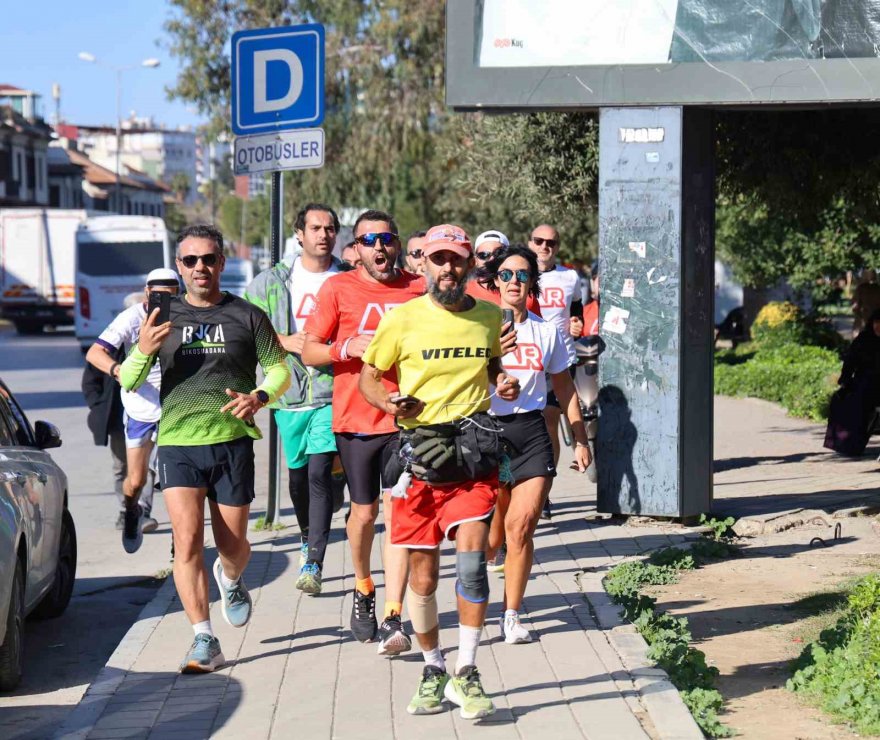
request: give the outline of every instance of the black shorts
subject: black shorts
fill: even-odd
[[[335,433],[337,448],[345,473],[351,501],[356,504],[369,505],[378,499],[382,486],[391,488],[397,481],[383,481],[382,473],[392,453],[391,442],[397,438],[398,434],[394,433],[370,435],[360,435],[349,433]]]
[[[503,415],[496,417],[502,429],[502,438],[506,452],[510,459],[510,472],[514,484],[533,477],[555,477],[556,473],[551,442],[542,412],[537,410],[518,414]]]
[[[559,402],[552,388],[549,373],[547,376],[547,397],[546,406],[557,408],[561,408]],[[575,376],[577,366],[576,364],[569,367],[569,373],[573,379]]]
[[[159,446],[158,451],[158,466],[162,490],[175,487],[208,488],[208,498],[222,505],[241,507],[249,505],[254,500],[254,462],[253,439],[247,436],[229,442],[192,446]]]

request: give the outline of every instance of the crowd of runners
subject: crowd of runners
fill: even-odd
[[[572,442],[565,463],[584,473],[591,466],[591,440],[573,380],[577,339],[598,332],[598,275],[594,266],[591,286],[582,272],[559,264],[560,235],[551,224],[535,226],[526,245],[513,245],[503,233],[491,228],[472,240],[462,228],[448,223],[411,234],[404,247],[392,215],[375,209],[363,212],[353,225],[353,240],[334,255],[340,224],[332,207],[312,203],[298,213],[294,228],[299,246],[291,256],[254,278],[243,299],[222,291],[223,235],[212,226],[192,225],[178,234],[176,264],[185,289],[179,297],[176,273],[159,269],[150,273],[144,294],[113,322],[86,356],[92,367],[121,384],[127,466],[120,520],[125,551],[136,552],[153,519],[144,503],[149,470],[156,470],[173,531],[175,585],[195,637],[180,666],[182,672],[211,672],[225,663],[210,620],[208,580],[204,559],[204,506],[207,498],[217,557],[210,569],[220,591],[223,618],[235,628],[248,624],[253,607],[243,576],[250,556],[247,534],[249,507],[254,498],[254,440],[261,438],[254,416],[268,405],[277,424],[289,473],[289,491],[302,538],[297,590],[319,596],[332,516],[340,507],[338,470],[344,471],[350,505],[345,524],[354,573],[350,628],[357,641],[377,644],[379,655],[394,656],[414,648],[403,618],[405,613],[425,662],[416,692],[407,709],[412,714],[436,714],[447,700],[459,706],[462,718],[475,719],[493,714],[494,706],[481,684],[476,655],[489,604],[489,570],[505,572],[500,627],[506,644],[524,643],[533,639],[519,619],[534,554],[533,536],[540,517],[550,518],[549,493],[560,459],[559,424],[564,414]],[[440,643],[437,599],[440,545],[444,539],[454,542],[459,634],[456,666],[448,672]],[[385,520],[383,594],[379,610],[371,556],[380,507]],[[170,293],[161,304],[151,293]]]

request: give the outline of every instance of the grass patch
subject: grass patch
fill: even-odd
[[[265,531],[279,531],[285,528],[285,526],[282,522],[268,523],[265,516],[260,516],[253,522],[252,531],[260,532]]]

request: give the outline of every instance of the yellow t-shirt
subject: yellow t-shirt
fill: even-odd
[[[487,366],[490,358],[501,356],[500,339],[501,313],[497,306],[477,299],[474,307],[464,312],[452,312],[437,306],[427,294],[407,302],[384,315],[363,357],[363,361],[385,371],[395,365],[401,393],[415,396],[426,403],[424,411],[416,418],[400,420],[400,426],[407,428],[447,422],[488,409],[490,405]]]

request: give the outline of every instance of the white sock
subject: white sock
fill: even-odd
[[[239,582],[240,578],[233,580],[226,577],[225,573],[221,566],[220,573],[220,580],[224,587],[228,589],[233,587]]]
[[[514,617],[518,615],[518,611],[513,609],[506,609],[504,614],[504,618],[510,617]]]
[[[192,625],[194,632],[196,636],[200,634],[207,634],[214,638],[214,634],[210,620],[204,620],[206,621],[199,622]]]
[[[426,651],[422,650],[423,657],[426,665],[431,665],[437,667],[445,672],[446,670],[445,662],[443,657],[441,647],[439,645],[433,649]]]
[[[459,647],[456,665],[456,675],[460,672],[462,668],[466,666],[475,665],[477,649],[480,641],[482,629],[477,627],[472,627],[461,624],[459,626]]]

